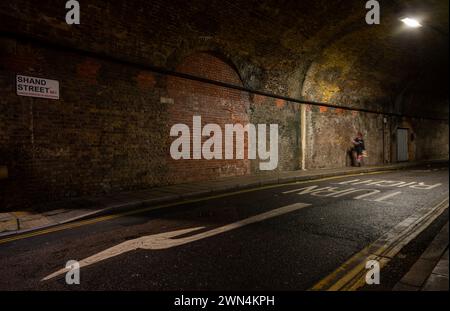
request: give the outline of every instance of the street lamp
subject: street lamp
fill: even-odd
[[[427,29],[430,29],[440,34],[441,36],[448,37],[448,33],[438,28],[427,23],[424,24],[420,22],[419,21],[418,19],[410,17],[405,17],[400,19],[400,21],[404,23],[408,28],[418,28],[423,27]]]
[[[407,18],[402,18],[401,21],[407,26],[411,28],[417,28],[422,27],[422,24],[417,20],[413,18],[405,17]]]

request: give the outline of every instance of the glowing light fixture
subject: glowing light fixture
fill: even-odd
[[[409,18],[407,17],[400,20],[405,24],[405,25],[409,27],[414,28],[422,27],[422,25],[416,19],[412,18]]]

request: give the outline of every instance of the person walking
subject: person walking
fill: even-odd
[[[362,164],[363,154],[366,152],[363,136],[361,132],[358,132],[357,137],[353,139],[352,144],[353,142],[353,153],[354,165],[360,167]]]

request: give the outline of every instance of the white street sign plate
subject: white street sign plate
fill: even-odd
[[[35,77],[20,75],[16,75],[16,91],[17,95],[22,96],[34,97],[50,99],[59,99],[59,81],[55,80],[46,79]]]

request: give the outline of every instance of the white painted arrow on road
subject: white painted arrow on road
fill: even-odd
[[[226,225],[190,236],[176,239],[175,237],[206,228],[204,227],[198,227],[183,229],[157,234],[145,236],[131,240],[129,240],[107,249],[87,258],[83,259],[79,262],[79,267],[85,267],[130,251],[139,249],[156,250],[166,249],[182,245],[213,236],[235,229],[294,211],[312,205],[304,203],[297,203],[285,206],[263,213]],[[41,281],[52,279],[68,272],[71,268],[64,268],[45,277]]]

